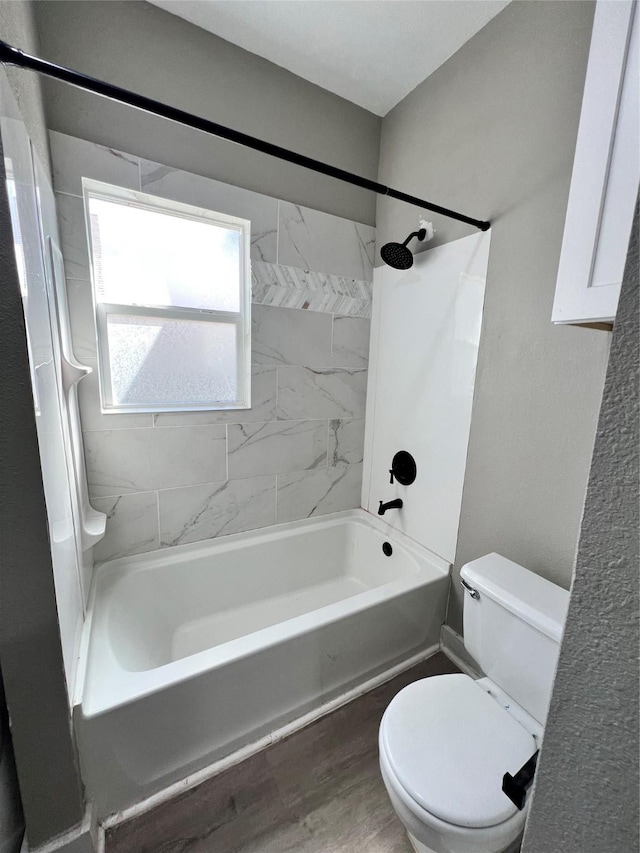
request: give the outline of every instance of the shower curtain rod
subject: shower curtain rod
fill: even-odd
[[[483,232],[490,228],[490,222],[475,219],[389,187],[274,144],[219,124],[123,88],[29,54],[0,40],[0,62],[35,71],[66,83],[209,134],[241,145],[378,194],[389,197],[474,226]]]

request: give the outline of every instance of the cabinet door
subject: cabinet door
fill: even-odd
[[[574,164],[552,318],[557,323],[612,321],[615,316],[640,177],[639,118],[639,97],[638,14],[636,2],[599,0],[596,8]]]

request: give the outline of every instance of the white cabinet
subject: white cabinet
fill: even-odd
[[[635,0],[598,0],[596,8],[558,276],[551,321],[558,323],[612,322],[615,317],[640,177],[639,108],[640,60],[638,46],[639,11]]]

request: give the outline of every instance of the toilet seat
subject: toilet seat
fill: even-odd
[[[393,807],[408,833],[416,852],[425,850],[430,853],[505,853],[517,850],[524,828],[527,812],[527,807],[503,823],[494,826],[482,828],[469,828],[456,826],[440,820],[422,808],[407,795],[390,768],[383,752],[380,753],[380,765],[382,777]]]
[[[504,772],[515,774],[536,750],[535,738],[481,687],[467,675],[444,675],[421,680],[406,687],[392,701],[385,712],[380,729],[381,761],[394,780],[395,792],[415,816],[463,829],[483,829],[507,823],[518,824],[523,816],[501,790]]]

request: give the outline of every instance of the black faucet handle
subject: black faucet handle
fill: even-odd
[[[391,476],[390,481],[390,485],[396,481],[404,486],[410,485],[415,481],[417,470],[415,461],[412,455],[406,451],[399,451],[393,456],[392,465],[389,471]]]
[[[389,468],[390,480],[390,484],[393,484],[394,480],[394,471],[392,467],[390,470]]]

